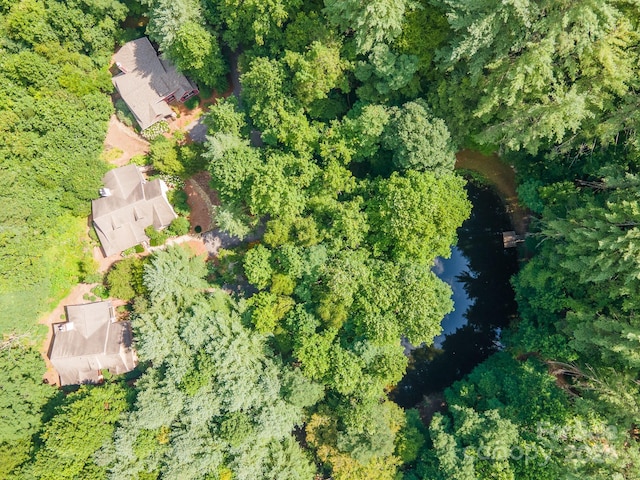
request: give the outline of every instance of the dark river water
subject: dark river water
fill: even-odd
[[[504,249],[501,233],[512,229],[509,217],[501,200],[491,188],[468,183],[467,189],[469,198],[473,205],[471,216],[458,230],[458,243],[449,259],[438,259],[434,267],[434,272],[452,287],[455,310],[442,320],[443,331],[432,346],[419,346],[412,351],[408,371],[391,395],[398,404],[406,408],[414,407],[426,395],[441,391],[471,371],[474,367],[500,348],[500,330],[507,326],[516,313],[516,306],[509,278],[517,271],[517,249]]]

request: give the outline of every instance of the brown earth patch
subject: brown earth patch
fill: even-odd
[[[189,216],[191,227],[190,233],[203,233],[213,229],[213,222],[214,206],[220,205],[216,192],[212,190],[209,185],[210,179],[210,174],[204,171],[196,174],[185,182],[185,191],[187,194],[187,201],[191,210]],[[200,232],[196,232],[196,227],[200,227]]]
[[[172,102],[170,105],[171,109],[177,114],[177,118],[169,121],[170,130],[167,135],[170,136],[174,131],[183,129],[204,114],[208,110],[209,106],[215,104],[218,98],[224,98],[230,95],[233,91],[229,90],[220,94],[214,90],[208,98],[203,99],[201,98],[199,103],[194,109],[188,109],[184,103],[176,102]]]
[[[118,150],[122,152],[117,158],[113,159],[109,158],[109,163],[118,166],[126,165],[133,156],[138,155],[146,155],[149,150],[149,142],[138,135],[130,128],[121,123],[114,114],[110,119],[106,138],[104,144],[106,155],[108,158],[110,150]]]

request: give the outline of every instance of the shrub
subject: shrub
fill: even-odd
[[[189,176],[194,174],[207,168],[207,161],[202,154],[205,148],[202,144],[192,143],[193,144],[184,145],[179,149],[178,156],[180,162],[184,169],[184,175]]]
[[[151,246],[162,246],[168,237],[168,235],[164,232],[158,231],[151,225],[145,229],[145,234],[149,237]]]
[[[94,227],[92,226],[91,226],[88,233],[90,239],[96,244],[100,243],[96,232]]]
[[[140,244],[139,244],[135,246],[134,245],[134,249],[135,253],[143,253],[145,250],[144,246]]]
[[[172,236],[180,236],[185,235],[189,232],[190,226],[189,220],[182,216],[175,218],[167,230],[167,233]]]
[[[101,298],[102,299],[106,299],[109,297],[109,293],[107,289],[104,285],[100,284],[92,288],[91,291],[94,295]]]
[[[167,138],[163,136],[159,136],[151,142],[149,154],[149,158],[155,170],[161,173],[171,175],[176,175],[180,176],[184,173],[184,169],[178,157],[178,148],[175,140]]]
[[[150,141],[158,137],[164,133],[169,131],[169,126],[166,120],[161,120],[144,130],[140,133],[143,138]]]
[[[120,122],[129,127],[135,126],[135,118],[128,108],[126,104],[122,99],[118,99],[115,103],[116,116]]]
[[[141,295],[144,291],[143,280],[143,270],[144,260],[136,258],[129,258],[116,263],[107,274],[107,283],[111,296],[128,301],[132,299],[137,295]]]
[[[200,96],[196,95],[191,97],[184,102],[185,107],[191,110],[195,108],[199,105],[200,101]]]
[[[136,247],[132,247],[122,251],[121,255],[124,257],[129,257],[135,254],[136,252]]]
[[[79,270],[80,274],[80,280],[84,283],[95,283],[91,280],[98,271],[99,266],[97,261],[92,257],[86,254],[78,263]]]
[[[186,139],[187,133],[183,130],[177,130],[173,132],[173,139],[179,144],[181,144]]]
[[[166,183],[169,188],[176,189],[180,189],[184,188],[185,182],[180,176],[176,175],[172,175],[164,173],[159,174],[153,178],[160,178]],[[152,180],[152,178],[149,179]]]
[[[189,203],[187,202],[188,196],[184,190],[180,189],[174,189],[169,191],[167,196],[169,201],[172,205],[177,214],[184,216],[188,215],[190,211]]]
[[[139,154],[131,157],[129,163],[132,164],[140,166],[145,166],[150,164],[150,160],[147,155]]]
[[[199,94],[202,99],[209,99],[213,94],[213,89],[205,85],[201,85],[200,87],[199,85]]]
[[[83,278],[83,283],[89,284],[96,283],[100,283],[103,281],[104,277],[102,273],[97,272],[95,273],[85,275],[84,280]]]

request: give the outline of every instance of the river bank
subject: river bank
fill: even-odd
[[[516,172],[513,168],[502,161],[497,154],[488,155],[484,155],[476,151],[468,150],[461,150],[456,155],[456,169],[462,170],[466,170],[477,173],[481,176],[484,181],[491,185],[502,200],[509,216],[514,229],[518,235],[525,235],[528,230],[529,220],[530,222],[529,212],[519,203],[517,192]]]
[[[434,345],[423,345],[411,349],[407,374],[392,393],[392,398],[404,408],[425,407],[424,419],[428,421],[434,410],[442,409],[442,392],[455,381],[460,379],[480,363],[501,348],[500,335],[518,313],[510,280],[518,268],[518,249],[504,249],[501,232],[513,230],[519,235],[526,235],[529,222],[529,213],[518,201],[515,170],[496,155],[487,156],[475,151],[463,150],[456,154],[456,169],[470,178],[467,190],[473,209],[470,217],[458,230],[458,243],[453,249],[449,259],[437,259],[433,272],[452,287],[454,310],[442,320],[442,334],[434,340]]]

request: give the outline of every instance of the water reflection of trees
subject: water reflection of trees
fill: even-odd
[[[471,216],[458,231],[458,247],[467,259],[469,268],[455,277],[462,284],[472,303],[465,313],[466,325],[445,337],[440,348],[421,346],[414,350],[407,373],[394,392],[394,399],[404,407],[412,407],[422,399],[423,395],[442,390],[471,371],[476,366],[499,348],[497,343],[499,329],[506,327],[517,311],[514,296],[509,280],[517,269],[517,253],[515,249],[504,250],[500,232],[511,229],[509,219],[499,198],[489,189],[470,185],[468,189],[470,199],[474,206]]]

